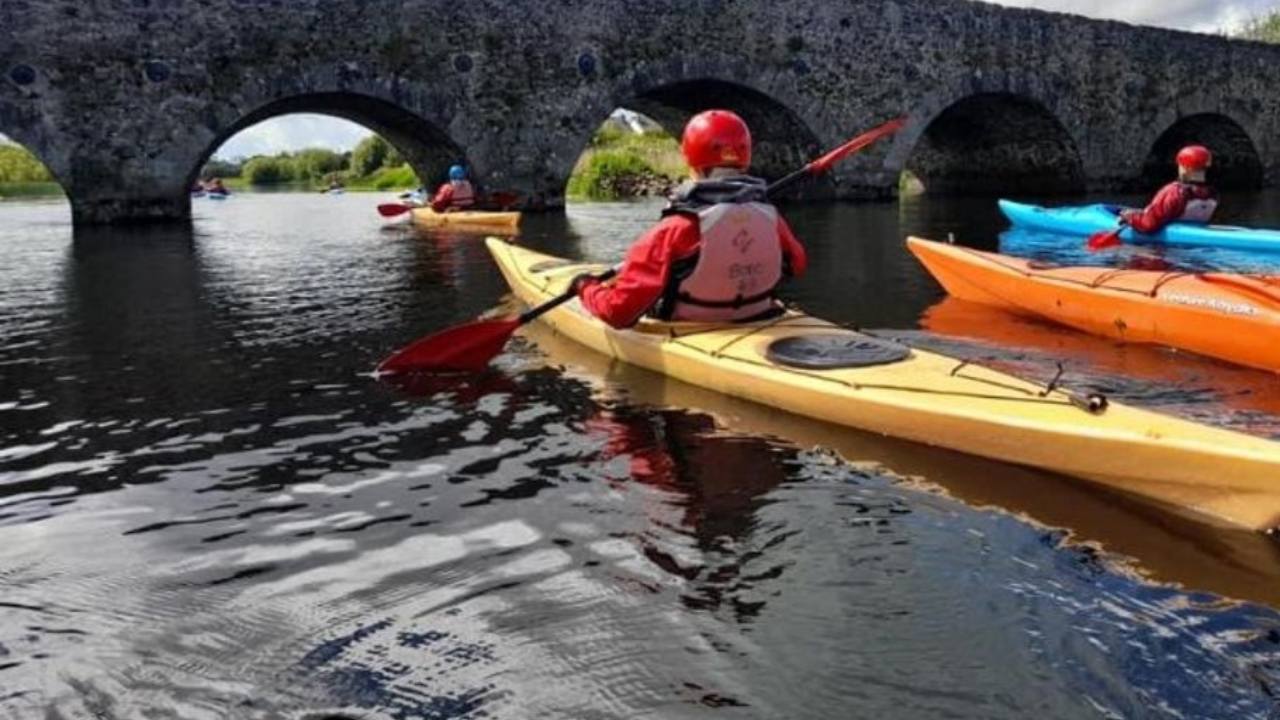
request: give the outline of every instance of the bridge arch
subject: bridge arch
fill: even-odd
[[[423,182],[442,180],[451,164],[461,162],[471,164],[465,151],[443,127],[388,101],[355,92],[317,92],[291,96],[266,102],[222,128],[203,144],[187,172],[186,185],[190,186],[196,179],[201,169],[217,149],[239,132],[268,119],[299,113],[321,114],[345,119],[370,129],[396,148]]]
[[[769,95],[742,84],[715,80],[700,79],[670,83],[638,93],[627,106],[657,121],[673,137],[680,138],[685,124],[694,115],[706,109],[719,108],[732,110],[744,119],[752,133],[752,171],[768,180],[777,179],[798,168],[821,152],[820,140],[798,115],[785,104]],[[809,196],[831,191],[829,183],[811,183],[808,188],[797,187],[796,196]]]
[[[649,118],[678,140],[687,121],[698,112],[715,108],[731,110],[742,116],[751,130],[753,142],[752,172],[769,180],[780,178],[818,156],[824,147],[822,140],[788,98],[786,90],[746,82],[747,73],[729,66],[701,67],[698,71],[685,73],[682,63],[672,67],[643,67],[631,71],[606,92],[588,98],[581,103],[574,117],[587,119],[555,151],[556,160],[550,170],[558,176],[548,185],[563,189],[567,184],[574,165],[601,122],[616,109],[623,108],[637,112]],[[793,199],[829,197],[833,192],[833,184],[826,178],[800,184],[785,196]]]
[[[1085,188],[1085,173],[1081,155],[1071,134],[1059,119],[1041,103],[1025,95],[1000,91],[971,94],[947,106],[927,121],[901,167],[920,181],[926,193],[942,195],[1056,194],[1083,192]]]
[[[1208,174],[1209,182],[1219,189],[1259,189],[1264,184],[1264,168],[1259,152],[1248,132],[1236,121],[1225,115],[1213,112],[1204,112],[1180,117],[1171,124],[1156,138],[1142,166],[1141,181],[1144,189],[1152,189],[1168,182],[1176,177],[1175,156],[1179,149],[1188,144],[1201,144],[1210,148],[1214,158]]]
[[[238,2],[231,12],[222,3],[157,2],[88,3],[56,24],[44,12],[0,12],[7,42],[0,44],[0,132],[22,128],[39,137],[14,137],[44,160],[68,190],[75,224],[190,219],[186,182],[212,147],[252,113],[279,101],[263,117],[294,109],[345,115],[382,133],[409,157],[417,153],[391,129],[401,116],[335,102],[328,109],[288,98],[329,94],[366,96],[401,108],[412,117],[402,127],[425,123],[465,151],[481,183],[547,197],[546,207],[559,207],[566,178],[587,140],[613,108],[632,108],[656,117],[665,114],[642,101],[675,108],[677,116],[736,98],[696,100],[698,82],[747,87],[778,103],[825,148],[906,111],[913,120],[897,134],[840,163],[829,180],[839,198],[892,195],[900,168],[916,167],[934,192],[1078,189],[1079,154],[1089,186],[1100,190],[1135,184],[1155,139],[1181,116],[1214,112],[1234,119],[1257,146],[1267,183],[1280,181],[1280,111],[1266,93],[1280,81],[1280,47],[978,3],[895,0],[837,3],[712,2],[696,13],[671,0],[642,4],[617,0],[592,2],[578,22],[566,22],[564,4],[462,3],[442,16],[437,2],[405,0],[394,13],[365,12],[355,3]],[[986,144],[983,157],[994,158],[1013,124],[1035,163],[1007,166],[987,183],[969,172],[964,142]],[[786,169],[814,155],[795,140],[781,143],[792,155]],[[425,176],[436,161],[414,157],[411,163]],[[1228,148],[1241,147],[1238,134],[1226,134]],[[637,21],[651,30],[641,36],[631,31]]]

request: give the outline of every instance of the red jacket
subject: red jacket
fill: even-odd
[[[458,183],[452,181],[443,183],[429,202],[432,209],[436,212],[444,212],[450,209],[465,209],[474,205],[475,199],[474,190],[468,181],[463,180]]]
[[[1209,199],[1215,196],[1212,189],[1205,185],[1185,183],[1175,180],[1162,187],[1143,210],[1126,210],[1122,214],[1126,222],[1140,233],[1149,234],[1158,232],[1170,223],[1181,218],[1186,210],[1188,202],[1193,196],[1202,199]]]
[[[681,214],[665,217],[632,245],[616,278],[608,285],[595,281],[586,281],[579,290],[579,297],[583,305],[594,315],[615,328],[625,328],[635,324],[660,298],[667,282],[672,264],[695,253],[699,249],[700,235],[698,219]],[[783,218],[779,215],[777,228],[784,256],[792,276],[800,276],[807,267],[807,254]]]

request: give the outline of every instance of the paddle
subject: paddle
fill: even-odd
[[[393,217],[408,212],[414,208],[413,206],[401,203],[385,203],[377,206],[377,211],[384,217]]]
[[[483,369],[503,348],[516,329],[577,296],[572,284],[565,291],[547,301],[512,318],[476,321],[444,330],[422,338],[394,353],[377,366],[375,376],[415,371],[437,370],[468,371]],[[890,121],[852,140],[769,185],[766,192],[771,195],[804,177],[824,173],[838,160],[897,130],[906,120],[905,116]],[[597,281],[605,281],[617,274],[620,265],[594,276]]]
[[[1089,250],[1095,252],[1105,249],[1121,245],[1122,243],[1120,236],[1123,231],[1130,225],[1121,217],[1118,222],[1118,226],[1112,230],[1096,232],[1089,236],[1086,244]]]

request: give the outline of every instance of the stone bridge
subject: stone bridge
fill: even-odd
[[[400,149],[421,177],[437,182],[451,162],[466,161],[484,187],[520,191],[532,206],[559,207],[574,163],[601,122],[617,107],[643,112],[677,135],[690,114],[714,106],[733,108],[750,122],[757,141],[756,173],[775,178],[863,130],[905,113],[911,120],[896,136],[843,162],[829,179],[800,191],[810,197],[892,197],[904,169],[935,193],[1059,192],[1149,186],[1173,175],[1171,154],[1188,139],[1208,144],[1217,154],[1216,181],[1227,187],[1257,187],[1280,179],[1280,47],[956,0],[383,0],[0,0],[0,131],[34,151],[65,187],[76,224],[190,217],[189,186],[208,157],[232,135],[261,120],[300,111],[352,119],[380,133]]]

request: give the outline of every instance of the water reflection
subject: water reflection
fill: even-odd
[[[654,526],[636,538],[646,558],[660,568],[691,583],[692,589],[681,597],[689,609],[727,610],[739,621],[749,620],[765,606],[767,593],[754,593],[756,582],[781,578],[784,568],[781,564],[745,573],[746,547],[763,544],[769,548],[785,540],[785,534],[775,535],[762,542],[751,542],[751,535],[759,529],[756,514],[767,502],[765,494],[788,479],[787,450],[719,433],[711,416],[675,410],[637,413],[622,407],[587,420],[587,430],[605,436],[604,459],[621,458],[627,463],[627,478],[659,491],[646,512]],[[671,541],[684,535],[693,545],[685,548]]]
[[[688,408],[715,418],[722,427],[764,438],[779,438],[797,446],[829,449],[857,470],[894,477],[925,492],[944,491],[976,507],[1002,508],[1044,524],[1071,529],[1070,539],[1099,544],[1115,553],[1116,569],[1280,606],[1280,546],[1270,537],[1246,531],[1212,527],[1110,489],[1035,469],[1023,468],[862,432],[782,412],[697,387],[603,357],[535,323],[521,330],[550,364],[596,385],[598,393],[609,401],[661,408]],[[1018,352],[996,346],[944,344],[937,350],[970,353],[976,362],[1016,364]],[[1255,401],[1266,403],[1274,388],[1249,370],[1238,370],[1241,386],[1226,401],[1251,405],[1250,388],[1266,394]],[[949,311],[927,315],[925,321],[945,335],[957,330]],[[1022,365],[1048,365],[1054,359],[1070,360],[1070,356],[1053,352],[1040,361]],[[1121,345],[1114,360],[1126,368],[1127,353]],[[1177,376],[1178,381],[1194,388],[1196,377]],[[1124,556],[1137,559],[1138,563],[1125,567]],[[1166,380],[1177,371],[1165,371],[1157,379]],[[1008,330],[1008,324],[993,325]]]
[[[382,227],[367,196],[249,195],[197,207],[194,234],[72,236],[61,208],[0,207],[0,715],[19,717],[550,717],[832,717],[850,712],[887,717],[1120,717],[1264,717],[1273,712],[1280,620],[1275,611],[1198,591],[1278,604],[1275,547],[1259,535],[1218,533],[1075,481],[822,425],[695,389],[577,350],[577,356],[527,327],[485,373],[381,385],[365,375],[381,357],[419,335],[499,311],[507,289],[477,238]],[[941,295],[901,247],[901,231],[975,238],[1000,225],[992,205],[787,207],[815,259],[815,273],[788,289],[816,313],[1047,377],[1054,355],[1074,354],[1071,381],[1114,383],[1121,394],[1229,424],[1272,413],[1269,386],[1215,367],[1053,344],[1038,354],[1025,339],[952,338],[944,325],[916,332],[917,317]],[[521,241],[569,256],[614,261],[657,210],[645,204],[605,204],[527,219]],[[1193,588],[1154,586],[1144,576]]]
[[[1123,244],[1101,252],[1089,250],[1085,238],[1066,236],[1021,228],[1009,228],[999,234],[999,251],[1006,254],[1060,264],[1111,267],[1161,271],[1250,273],[1273,274],[1280,272],[1280,252],[1253,252],[1212,247]]]

